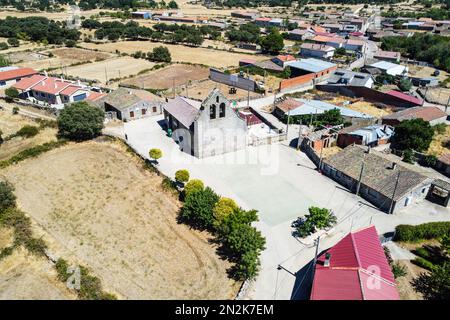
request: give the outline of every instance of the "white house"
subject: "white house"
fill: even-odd
[[[398,64],[385,61],[378,61],[378,62],[371,64],[370,63],[370,67],[378,69],[388,74],[393,76],[397,76],[406,75],[408,72],[408,67]]]

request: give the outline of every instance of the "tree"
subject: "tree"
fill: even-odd
[[[341,48],[337,48],[335,51],[335,54],[338,55],[346,55],[346,49],[343,47],[339,47]]]
[[[215,227],[219,226],[224,218],[231,214],[236,210],[239,208],[235,201],[232,199],[224,197],[223,198],[222,196],[216,204],[213,211],[215,220],[215,224],[214,222]]]
[[[9,47],[7,43],[5,42],[0,42],[0,50],[7,50]]]
[[[16,197],[14,194],[14,190],[13,186],[9,183],[5,181],[0,181],[0,214],[5,210],[8,208],[14,207],[15,205]]]
[[[425,273],[420,274],[420,275],[417,279],[413,280],[413,285],[417,290],[423,294],[425,299],[432,300],[450,300],[450,263],[447,258],[447,261],[442,265],[437,265],[433,268],[429,274]]]
[[[5,95],[11,99],[15,99],[19,97],[19,92],[16,88],[12,87],[5,89]]]
[[[0,55],[0,67],[5,67],[10,65],[10,62],[8,58],[3,55]]]
[[[155,161],[157,164],[158,160],[162,157],[162,152],[161,150],[156,148],[153,148],[149,150],[149,157]]]
[[[167,62],[167,63],[171,62],[171,56],[170,52],[167,47],[161,46],[157,47],[155,47],[152,52],[149,52],[148,55],[147,54],[149,60],[160,62]]]
[[[201,180],[195,179],[188,181],[184,188],[184,192],[186,196],[195,191],[200,191],[204,189],[204,184]]]
[[[19,47],[20,43],[18,39],[16,38],[8,38],[8,40],[7,41],[10,46],[15,47]]]
[[[329,125],[334,126],[339,125],[344,123],[344,118],[343,118],[339,109],[335,108],[335,109],[328,110],[323,113],[320,117],[320,121],[325,125]]]
[[[79,141],[91,139],[101,134],[101,131],[103,127],[104,115],[103,111],[82,101],[82,102],[73,103],[65,107],[60,113],[57,120],[59,132],[60,136],[73,140]]]
[[[189,181],[189,171],[184,169],[180,170],[178,170],[175,174],[175,180],[179,183],[185,183]]]
[[[411,149],[420,152],[428,149],[431,142],[433,138],[434,131],[429,122],[419,118],[419,119],[406,120],[397,125],[395,130],[395,134],[392,139],[392,144],[393,148],[400,150],[404,150]]]
[[[270,34],[265,37],[261,37],[260,42],[261,47],[263,51],[264,52],[272,54],[279,54],[280,51],[283,50],[284,46],[284,42],[283,38],[279,32],[277,28],[273,28],[270,33]]]
[[[215,205],[219,199],[219,197],[211,188],[207,187],[204,189],[191,192],[186,196],[184,205],[181,211],[181,217],[191,222],[195,226],[200,228],[209,229],[213,226],[214,218],[213,212]]]
[[[409,91],[411,89],[412,85],[411,81],[409,79],[405,78],[404,78],[400,80],[397,86],[402,91]]]
[[[178,5],[176,1],[172,0],[168,3],[168,8],[173,9],[178,9]]]
[[[406,149],[403,153],[403,157],[402,161],[407,162],[405,163],[413,164],[414,162],[414,154],[412,150],[410,149]]]
[[[252,210],[246,211],[241,208],[237,207],[232,212],[227,215],[224,215],[221,220],[216,222],[215,229],[220,239],[226,241],[227,236],[231,233],[231,231],[235,229],[239,226],[244,224],[249,225],[253,222],[258,221],[257,210]]]
[[[304,237],[308,236],[312,234],[318,230],[328,228],[337,223],[337,219],[332,213],[329,209],[312,206],[308,209],[309,213],[304,217],[297,227],[297,235],[300,237]]]

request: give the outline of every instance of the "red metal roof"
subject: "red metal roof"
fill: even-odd
[[[311,295],[311,300],[371,300],[375,299],[392,300],[398,300],[399,296],[395,284],[395,280],[378,237],[375,227],[373,226],[349,234],[319,257],[317,262]],[[331,254],[330,263],[328,267],[324,267],[325,256],[326,252]]]
[[[19,68],[17,69],[16,69],[0,72],[0,81],[5,81],[20,78],[33,76],[32,75],[38,74],[38,71],[35,70],[30,68]]]
[[[393,96],[402,100],[410,102],[417,105],[423,105],[423,100],[407,94],[395,90],[391,90],[384,93]]]

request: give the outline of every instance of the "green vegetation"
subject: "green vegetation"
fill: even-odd
[[[400,80],[397,85],[400,90],[403,91],[408,91],[410,90],[412,86],[412,82],[408,79],[406,78],[404,78]]]
[[[450,19],[450,1],[445,2],[441,0],[442,4],[441,7],[435,7],[431,8],[431,3],[428,3],[428,5],[425,5],[426,10],[412,11],[403,11],[395,10],[392,8],[385,12],[381,12],[383,17],[392,18],[397,18],[402,17],[419,19],[420,18],[430,18],[434,20],[446,20]]]
[[[402,121],[397,127],[396,125],[395,134],[392,139],[392,148],[400,150],[409,150],[407,149],[418,151],[420,152],[428,149],[430,145],[434,135],[434,131],[430,124],[426,121],[422,119],[413,119],[411,120]]]
[[[259,41],[263,52],[275,55],[279,54],[283,49],[284,47],[284,42],[283,38],[277,28],[272,28],[270,33],[266,36],[265,37],[261,37]]]
[[[16,206],[15,205],[16,197],[14,194],[14,189],[12,185],[9,182],[5,181],[0,181],[0,212],[2,212],[8,208]]]
[[[190,177],[189,172],[189,171],[185,169],[181,169],[181,170],[176,171],[175,176],[175,180],[180,183],[184,183],[188,182]]]
[[[450,235],[450,222],[432,222],[418,225],[398,225],[395,230],[395,241],[403,241],[414,242],[424,240],[440,238],[446,236]]]
[[[253,66],[249,65],[251,66],[243,66],[239,68],[239,72],[255,75],[265,76],[269,75],[275,77],[283,79],[289,79],[291,75],[291,70],[289,66],[288,66],[281,72],[277,72],[263,69],[263,68],[257,66]]]
[[[158,158],[159,160],[162,156],[163,155],[161,150],[156,148],[153,148],[149,150],[149,157],[155,161],[157,164]]]
[[[80,274],[79,285],[79,289],[75,289],[78,295],[78,298],[82,300],[115,300],[118,298],[114,295],[103,291],[100,279],[94,276],[92,276],[87,268],[83,266],[79,266]],[[55,268],[58,275],[58,279],[63,282],[68,282],[74,273],[73,270],[69,268],[69,265],[67,261],[61,258],[56,261]]]
[[[238,29],[234,28],[229,29],[226,33],[226,36],[230,41],[235,42],[254,43],[258,43],[260,38],[260,27],[253,23],[246,23],[248,24],[244,24],[240,25]]]
[[[206,187],[205,189],[194,191],[186,195],[185,202],[183,207],[181,211],[181,217],[189,222],[193,225],[198,228],[205,229],[212,229],[214,220],[214,215],[213,210],[220,197],[210,188]]]
[[[184,193],[186,196],[191,193],[195,191],[199,191],[204,189],[204,184],[201,180],[197,179],[193,179],[188,182],[187,183],[184,188]]]
[[[101,134],[101,131],[103,127],[104,116],[104,112],[98,108],[90,105],[86,102],[82,101],[68,105],[61,112],[57,119],[59,132],[60,136],[71,140],[80,141],[92,139]]]
[[[51,150],[60,147],[68,142],[65,140],[57,140],[59,141],[50,142],[27,149],[20,152],[9,159],[0,161],[0,169],[7,167],[29,158],[36,157],[41,154]]]
[[[308,236],[316,232],[317,230],[324,229],[331,227],[337,223],[337,219],[334,215],[329,209],[316,207],[313,206],[309,208],[309,214],[295,222],[296,232],[295,234],[299,237],[303,238]]]
[[[67,28],[65,22],[58,22],[42,17],[31,16],[31,17],[22,18],[8,17],[6,19],[0,20],[0,37],[10,38],[14,38],[22,40],[27,40],[44,43],[57,44],[62,44],[69,40],[77,41],[80,36],[80,32],[74,29]]]
[[[396,262],[392,264],[391,267],[393,274],[396,279],[407,275],[407,271],[405,266],[400,264],[399,262]]]
[[[171,56],[170,52],[167,47],[161,46],[153,48],[152,52],[147,54],[148,59],[152,61],[170,63],[172,59]]]
[[[404,55],[417,60],[429,62],[438,68],[448,71],[450,71],[450,57],[448,53],[450,50],[450,38],[444,36],[436,35],[429,33],[416,33],[411,37],[383,37],[381,46],[383,50],[394,51],[400,51]]]
[[[18,98],[19,96],[19,92],[16,88],[12,87],[8,87],[10,88],[5,89],[5,95],[12,100]]]
[[[315,127],[320,129],[323,126],[329,126],[327,125],[334,126],[344,124],[344,120],[339,109],[331,109],[333,110],[328,110],[321,114],[317,114],[294,116],[290,116],[289,119],[290,124],[300,123],[305,124],[311,124]],[[282,122],[287,123],[288,115],[284,115],[281,120]]]

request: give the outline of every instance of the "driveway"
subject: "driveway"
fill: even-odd
[[[311,241],[302,243],[293,237],[291,225],[294,219],[307,213],[307,208],[313,205],[332,209],[338,218],[338,225],[320,239],[319,252],[333,245],[350,231],[374,223],[380,233],[392,231],[398,223],[420,223],[426,221],[450,220],[450,210],[423,201],[417,206],[395,215],[388,215],[379,211],[316,171],[314,165],[306,155],[287,146],[287,143],[252,147],[224,155],[201,159],[195,158],[180,151],[172,139],[166,136],[160,125],[164,117],[158,116],[128,122],[123,126],[106,130],[122,137],[126,132],[129,145],[143,156],[148,157],[149,148],[160,148],[164,155],[159,161],[159,169],[168,176],[174,177],[176,171],[183,168],[189,170],[191,178],[199,178],[221,195],[233,198],[245,209],[258,209],[260,220],[255,225],[267,239],[266,249],[261,255],[261,271],[256,280],[252,282],[243,298],[250,299],[291,299],[305,288],[306,283],[300,276],[306,272],[294,274],[301,269],[307,270],[307,264],[314,257],[315,247]]]

